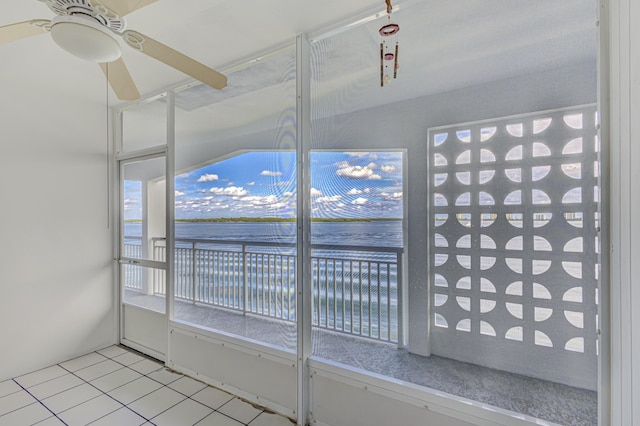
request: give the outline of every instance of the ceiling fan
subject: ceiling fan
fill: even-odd
[[[117,97],[122,100],[134,100],[139,98],[140,94],[121,56],[121,40],[129,46],[214,88],[220,90],[228,84],[226,76],[181,53],[138,32],[126,29],[126,21],[122,17],[158,0],[38,0],[48,6],[57,16],[51,20],[35,19],[0,27],[0,44],[48,32],[58,45],[77,57],[99,63]]]

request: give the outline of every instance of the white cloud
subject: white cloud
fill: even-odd
[[[337,195],[333,196],[328,196],[320,197],[315,200],[316,203],[331,203],[339,201],[343,198],[341,197],[343,196]]]
[[[345,194],[350,195],[358,195],[363,193],[363,191],[361,190],[355,189],[357,188],[353,188]]]
[[[382,164],[381,169],[384,173],[391,173],[395,171],[396,169],[397,168],[393,165],[383,165]]]
[[[317,197],[322,195],[323,194],[322,191],[319,190],[315,188],[311,188],[310,191],[310,196],[313,197]]]
[[[262,176],[270,176],[274,177],[281,176],[283,172],[263,170],[261,173]]]
[[[181,192],[177,190],[175,192],[175,197],[178,197],[186,195],[184,192]]]
[[[354,205],[361,206],[367,203],[369,199],[360,197],[352,201],[351,204]]]
[[[215,181],[219,179],[219,176],[215,174],[207,174],[200,176],[200,178],[196,181],[200,183],[204,182],[208,182]]]
[[[209,192],[218,195],[222,195],[240,197],[247,195],[248,191],[241,187],[236,187],[232,186],[230,187],[222,188],[214,187],[209,190]]]
[[[352,157],[361,158],[367,157],[371,154],[368,152],[345,152],[344,154],[348,155]]]
[[[373,168],[378,167],[373,163],[371,163],[367,166],[351,166],[345,162],[341,162],[336,164],[338,166],[338,170],[335,172],[339,176],[343,176],[350,179],[381,180],[381,176],[373,172]]]
[[[399,191],[401,192],[396,192],[390,193],[386,192],[382,192],[378,195],[384,199],[388,201],[396,201],[401,200],[403,196],[403,192]]]
[[[247,183],[247,186],[253,186],[255,185],[255,181],[254,181]]]
[[[368,194],[371,192],[371,188],[365,188],[363,191]]]
[[[345,152],[343,153],[347,155],[354,158],[367,158],[372,160],[376,160],[378,158],[378,154],[374,152]]]
[[[367,167],[372,170],[376,169],[379,166],[373,162],[369,163],[366,167]]]
[[[241,201],[246,202],[255,205],[270,205],[274,204],[278,202],[278,198],[274,195],[268,195],[266,196],[247,196],[240,199]]]

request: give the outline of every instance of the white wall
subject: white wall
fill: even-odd
[[[61,67],[44,55],[12,55],[14,46],[5,45],[0,74],[0,274],[0,380],[66,360],[113,343],[116,337],[114,293],[112,289],[111,232],[108,228],[106,140],[106,106],[88,101],[90,91],[105,92],[104,78],[94,64],[85,65],[72,58]],[[64,89],[76,75],[89,74],[95,69],[95,80],[81,78],[78,84],[95,83],[86,85],[84,98],[73,98]],[[29,47],[28,41],[20,49]]]

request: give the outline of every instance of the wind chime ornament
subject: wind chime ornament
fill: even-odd
[[[392,22],[391,17],[392,9],[391,0],[385,0],[387,5],[388,23],[379,29],[379,34],[381,35],[380,52],[380,79],[381,87],[383,87],[393,79],[397,78],[397,72],[399,67],[398,58],[398,39],[397,35],[400,30],[399,25]]]

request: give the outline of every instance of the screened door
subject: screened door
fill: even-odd
[[[131,158],[120,162],[120,218],[120,280],[122,308],[121,313],[121,340],[125,344],[150,355],[163,359],[166,352],[166,272],[167,268],[166,245],[166,159],[164,155]]]

